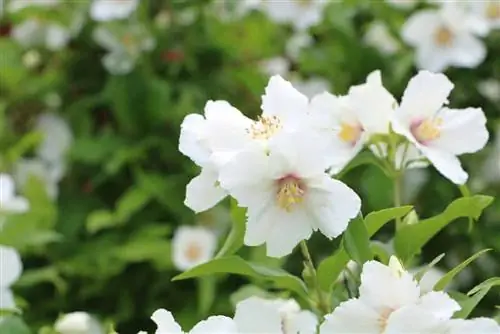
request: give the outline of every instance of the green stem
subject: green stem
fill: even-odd
[[[318,299],[317,303],[318,308],[322,313],[323,316],[331,312],[330,311],[329,304],[325,298],[320,286],[316,270],[313,261],[306,243],[303,239],[300,244],[301,250],[303,255],[305,259],[304,264],[309,272],[312,276],[312,280],[314,285],[313,287],[316,291]]]
[[[394,207],[399,207],[402,205],[401,186],[402,186],[401,173],[397,172],[394,176],[394,182],[393,184],[394,188],[393,193],[393,197]],[[402,219],[398,216],[396,219],[396,229],[402,228],[401,227],[402,223]]]

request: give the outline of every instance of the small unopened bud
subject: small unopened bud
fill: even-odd
[[[57,333],[62,334],[105,334],[101,326],[92,316],[85,312],[74,312],[65,315],[58,320],[55,325],[55,329]]]

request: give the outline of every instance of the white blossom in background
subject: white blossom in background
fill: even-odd
[[[33,177],[42,182],[45,187],[47,195],[52,199],[57,198],[59,189],[58,188],[58,184],[63,176],[64,168],[57,166],[53,166],[40,159],[22,159],[17,161],[15,167],[14,178],[16,182],[21,188],[25,187],[29,179]]]
[[[382,21],[377,21],[370,24],[364,36],[364,42],[368,45],[376,49],[381,53],[385,55],[391,55],[396,53],[400,48],[398,41],[392,36],[388,28]]]
[[[296,88],[299,92],[303,94],[310,99],[311,99],[316,95],[326,92],[330,90],[330,85],[328,81],[323,78],[319,77],[312,77],[305,80],[296,79],[292,79],[291,82],[294,88]]]
[[[352,159],[360,152],[372,135],[377,134],[388,134],[391,117],[397,104],[393,96],[383,87],[379,71],[375,71],[368,76],[365,84],[351,87],[347,96],[335,96],[327,92],[315,96],[311,102],[311,114],[317,130],[324,138],[328,142],[331,171],[337,173]]]
[[[78,312],[69,313],[64,315],[55,323],[54,328],[58,334],[106,334],[102,326],[94,317],[89,314],[85,312],[80,311]]]
[[[408,271],[414,275],[421,271],[422,269],[426,270],[424,274],[421,278],[418,283],[420,287],[421,292],[424,294],[433,291],[434,285],[447,273],[442,270],[438,268],[434,267],[429,268],[421,267],[413,268]],[[446,290],[452,287],[453,283],[447,286]]]
[[[258,66],[262,73],[267,74],[265,75],[270,76],[279,75],[285,77],[288,73],[290,68],[290,64],[289,60],[283,57],[275,57],[273,58],[267,59],[260,62]]]
[[[414,7],[420,0],[384,0],[389,4],[397,8],[404,9],[410,9]]]
[[[369,261],[364,264],[361,276],[361,284],[359,288],[359,296],[342,303],[330,314],[326,316],[325,321],[320,328],[320,334],[335,333],[344,333],[385,334],[406,333],[410,328],[413,332],[424,333],[431,333],[448,321],[456,311],[460,310],[460,306],[444,292],[431,292],[423,294],[418,284],[413,278],[411,274],[404,270],[398,260],[392,256],[388,266],[375,261]]]
[[[198,265],[209,261],[213,257],[217,244],[217,239],[215,233],[207,228],[201,227],[181,226],[176,231],[173,237],[172,244],[172,254],[173,262],[176,268],[182,271],[184,271]]]
[[[486,31],[500,28],[500,2],[497,0],[484,0],[480,1],[468,0],[466,4],[467,8],[470,12],[471,18],[473,20],[472,24],[476,24]]]
[[[44,113],[39,116],[35,126],[35,130],[43,134],[43,141],[38,147],[36,153],[39,158],[49,163],[52,163],[56,165],[60,164],[64,159],[73,141],[73,135],[71,129],[65,120],[56,114],[52,113]]]
[[[100,26],[95,29],[93,35],[94,41],[109,52],[103,57],[102,62],[104,66],[111,74],[118,75],[126,74],[132,71],[140,57],[142,53],[151,51],[155,48],[156,42],[146,29],[146,28],[140,25],[128,25],[125,27],[110,27]]]
[[[447,98],[454,86],[445,75],[421,71],[411,79],[404,93],[401,104],[394,116],[392,123],[394,131],[406,137],[436,168],[441,174],[456,184],[463,184],[467,181],[468,175],[463,169],[457,156],[466,153],[473,153],[478,151],[486,145],[489,136],[486,126],[486,118],[481,108],[450,109],[443,106],[448,102]]]
[[[314,41],[311,35],[306,31],[301,31],[296,33],[290,37],[286,44],[285,49],[287,56],[294,60],[298,59],[302,50],[312,46]]]
[[[31,49],[24,53],[22,57],[22,62],[25,67],[29,69],[33,69],[37,67],[41,64],[42,58],[40,52],[35,49]]]
[[[418,168],[411,168],[405,171],[403,176],[402,197],[402,203],[413,203],[420,192],[422,188],[428,181],[430,177],[428,169]]]
[[[438,9],[430,9],[419,11],[412,15],[403,26],[402,31],[402,37],[404,41],[416,49],[416,63],[419,68],[437,72],[442,71],[451,66],[469,68],[474,68],[480,64],[486,57],[486,48],[481,40],[477,36],[484,35],[485,31],[484,27],[473,22],[468,15],[468,11],[464,7],[462,3],[456,3],[450,2],[444,4]]]
[[[22,262],[19,253],[15,249],[6,246],[0,245],[0,310],[11,310],[16,308],[13,294],[10,288],[19,278],[22,272]]]
[[[500,83],[498,80],[494,79],[488,79],[478,83],[477,87],[479,92],[485,97],[489,99],[493,102],[500,102]]]
[[[90,15],[93,20],[98,21],[108,21],[120,19],[125,19],[129,17],[137,8],[139,4],[140,0],[94,0],[91,5],[90,10]]]
[[[13,178],[9,174],[1,173],[0,176],[0,213],[23,213],[29,211],[29,204],[27,200],[23,197],[16,195],[15,190],[15,186]]]
[[[481,173],[480,175],[481,179],[487,183],[494,182],[500,182],[500,126],[498,126],[496,130],[496,140],[492,148],[491,152],[484,163],[481,169]]]
[[[316,136],[311,136],[306,133],[293,134],[283,133],[272,138],[268,141],[268,150],[252,149],[241,151],[220,169],[220,183],[238,201],[239,205],[248,208],[246,229],[244,241],[247,246],[256,246],[265,243],[267,248],[267,256],[280,257],[290,254],[296,245],[301,241],[309,238],[313,231],[319,230],[329,238],[336,238],[346,229],[349,221],[359,213],[361,202],[356,193],[340,181],[332,179],[325,171],[329,162],[324,158],[327,152]]]
[[[16,12],[28,7],[49,7],[49,8],[59,4],[61,0],[12,0],[8,1],[8,10],[11,12]]]
[[[28,19],[19,24],[14,26],[11,33],[12,38],[25,48],[40,47],[44,47],[52,51],[57,51],[62,49],[68,44],[71,37],[71,31],[66,27],[56,22],[44,21],[32,18],[34,19]]]

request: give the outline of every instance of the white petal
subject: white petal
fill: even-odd
[[[7,288],[1,287],[0,288],[0,310],[12,310],[16,309],[16,306],[13,294],[11,290]],[[0,320],[1,322],[1,317]]]
[[[187,270],[193,267],[208,261],[213,257],[217,242],[217,237],[211,230],[201,227],[181,226],[176,231],[172,240],[172,256],[173,262],[177,269],[182,270]]]
[[[284,79],[279,74],[271,77],[267,86],[265,89],[265,94],[262,98],[262,105],[263,115],[274,115],[285,121],[296,118],[303,118],[306,116],[308,105],[308,98],[295,89],[292,84]]]
[[[0,206],[5,202],[9,201],[14,195],[15,191],[15,188],[14,181],[11,175],[3,173],[1,173],[0,176]]]
[[[389,316],[384,334],[397,334],[406,333],[409,329],[413,333],[442,333],[440,331],[443,321],[432,316],[433,313],[427,312],[425,308],[413,305],[410,305],[396,310],[389,315]]]
[[[237,329],[236,324],[233,319],[223,316],[211,316],[206,320],[199,322],[188,334],[232,334],[237,333]]]
[[[402,38],[408,43],[414,46],[419,46],[423,42],[430,39],[436,30],[441,20],[439,15],[437,11],[431,10],[423,10],[419,11],[408,19],[402,28]]]
[[[455,312],[461,309],[460,305],[447,294],[443,292],[437,291],[432,291],[422,296],[418,304],[420,306],[427,312],[432,313],[433,316],[437,318],[446,320],[451,318]]]
[[[325,317],[325,320],[320,327],[320,334],[342,333],[357,334],[378,334],[382,332],[378,322],[379,314],[366,305],[358,299],[351,299],[342,303],[330,314]]]
[[[192,179],[188,184],[186,188],[186,197],[184,204],[195,212],[202,212],[210,209],[227,196],[226,191],[218,185],[218,176],[216,171],[208,167],[204,167],[198,176]]]
[[[263,215],[269,208],[274,203],[270,203],[262,207],[258,207],[255,209],[252,207],[248,208],[247,215],[246,229],[244,237],[244,244],[248,246],[257,246],[263,244],[266,240],[269,235],[269,231],[273,228],[273,222],[267,219],[263,219]]]
[[[52,24],[47,27],[46,36],[46,46],[49,50],[56,51],[61,49],[67,45],[71,37],[70,32],[67,28],[57,24]]]
[[[434,44],[428,43],[423,45],[416,50],[416,64],[419,69],[428,70],[434,72],[441,72],[453,64],[454,57],[452,51],[454,50],[447,48],[437,48]]]
[[[234,320],[237,325],[239,333],[253,334],[258,333],[281,333],[282,331],[281,317],[277,309],[270,303],[257,297],[251,297],[238,303],[235,313]]]
[[[412,121],[416,117],[424,118],[432,116],[445,104],[450,93],[454,86],[452,82],[443,74],[438,74],[425,71],[420,71],[417,75],[410,80],[404,93],[400,107],[396,112],[397,117],[408,122]]]
[[[158,328],[157,329],[156,334],[184,334],[179,324],[175,320],[171,312],[164,309],[158,309],[152,314],[151,318],[156,324]]]
[[[119,1],[109,0],[94,0],[90,9],[90,14],[93,19],[97,21],[107,21],[117,19],[123,19],[129,17],[139,4],[139,0],[123,0]]]
[[[261,219],[266,221],[266,224],[271,226],[266,242],[267,254],[268,256],[277,258],[285,256],[291,253],[296,245],[301,241],[309,239],[313,230],[311,226],[311,217],[306,211],[299,207],[293,209],[289,212],[273,206],[262,214]]]
[[[19,253],[13,248],[5,246],[0,245],[0,288],[8,288],[18,280],[22,272],[22,262]]]
[[[453,53],[453,64],[460,67],[473,68],[477,67],[479,64],[483,62],[486,57],[487,50],[485,46],[482,41],[471,34],[463,34],[458,36],[454,42],[452,53]]]
[[[73,141],[73,135],[71,129],[66,121],[56,114],[50,113],[44,113],[37,118],[36,130],[41,132],[44,136],[44,140],[37,150],[37,155],[48,162],[60,161],[68,151]]]
[[[102,58],[102,62],[104,66],[111,74],[116,75],[124,75],[130,73],[133,69],[135,65],[135,58],[127,53],[119,51],[120,52],[111,52],[107,54]]]
[[[491,334],[500,334],[500,326],[495,320],[487,318],[476,318],[468,320],[458,319],[454,319],[449,322],[449,334],[468,334],[472,333]]]
[[[308,199],[309,210],[316,217],[317,226],[324,235],[329,238],[335,238],[345,231],[350,220],[357,216],[361,207],[361,201],[359,197],[353,190],[343,183],[337,180],[331,178],[326,174],[321,177],[316,179],[308,184],[311,193]]]
[[[181,130],[179,140],[179,151],[191,159],[199,166],[203,167],[209,162],[211,151],[208,144],[207,133],[207,123],[203,116],[196,114],[189,114],[184,119],[181,125]]]
[[[424,146],[419,147],[422,152],[429,160],[440,173],[454,183],[459,185],[467,183],[468,174],[464,171],[462,167],[459,159],[454,155],[450,153],[432,148]]]
[[[301,311],[298,315],[294,316],[292,320],[292,326],[294,333],[303,334],[314,334],[317,332],[318,320],[316,316],[312,312],[308,311]]]
[[[436,148],[456,155],[460,155],[466,153],[473,153],[482,149],[488,141],[489,135],[486,125],[486,118],[481,108],[453,109],[444,108],[440,111],[439,116],[443,121],[440,136],[436,139],[429,143],[429,145]]]
[[[376,261],[369,261],[364,264],[361,276],[361,285],[359,289],[361,300],[370,305],[380,313],[384,312],[388,309],[394,310],[406,305],[411,305],[418,301],[420,294],[420,290],[417,283],[408,272],[397,273],[392,269]]]

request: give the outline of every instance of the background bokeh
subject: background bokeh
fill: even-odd
[[[34,328],[50,326],[61,313],[84,310],[105,321],[112,321],[120,334],[153,328],[148,316],[159,307],[169,308],[186,328],[208,314],[231,314],[236,293],[248,293],[252,280],[228,275],[172,283],[170,279],[180,272],[172,264],[171,238],[179,225],[204,225],[214,230],[222,241],[228,231],[230,220],[227,201],[204,214],[196,215],[183,205],[186,184],[198,173],[197,167],[177,150],[180,126],[185,114],[202,112],[207,100],[226,100],[250,117],[259,113],[261,96],[270,75],[280,73],[306,94],[315,94],[326,88],[336,94],[345,94],[351,85],[364,82],[368,73],[381,69],[384,85],[399,99],[409,78],[416,73],[413,50],[401,40],[399,30],[411,13],[434,5],[421,3],[405,9],[383,1],[350,0],[329,2],[321,8],[319,22],[305,29],[296,27],[293,22],[282,22],[258,7],[242,10],[238,1],[181,0],[142,1],[129,18],[98,23],[89,16],[90,1],[61,1],[53,6],[31,6],[15,11],[4,10],[0,19],[0,149],[2,172],[14,173],[19,159],[32,157],[43,139],[36,127],[39,116],[47,113],[58,115],[68,123],[72,134],[71,145],[66,155],[64,176],[58,184],[57,198],[51,198],[45,190],[43,177],[32,176],[18,190],[30,201],[32,209],[24,214],[8,216],[0,237],[0,244],[16,247],[22,255],[24,273],[13,289],[26,322]],[[483,38],[489,55],[477,68],[450,68],[445,72],[456,85],[450,99],[453,107],[481,106],[487,115],[491,138],[489,146],[480,153],[463,157],[462,161],[471,175],[469,186],[472,192],[500,196],[500,143],[498,136],[500,109],[500,29]],[[500,199],[496,199],[470,232],[467,220],[454,222],[429,243],[422,253],[422,262],[428,262],[445,251],[446,256],[439,266],[449,269],[482,248],[495,249],[470,266],[456,282],[462,292],[487,278],[500,275]],[[461,190],[431,169],[412,171],[405,179],[404,202],[414,204],[420,218],[435,215],[461,194]],[[360,166],[342,177],[363,198],[363,213],[392,206],[392,182],[374,166]],[[69,30],[67,42],[54,48],[43,36],[29,43],[13,33],[18,26],[31,19],[59,24]],[[245,248],[239,252],[255,261],[283,267],[300,276],[302,264],[298,254],[282,260],[267,259],[263,248]],[[316,261],[332,253],[336,244],[317,234],[310,243]],[[483,300],[474,315],[490,314],[500,299],[498,289]],[[378,35],[367,37],[372,25],[384,22],[393,43],[392,48]],[[113,51],[113,47],[126,49],[133,62],[116,57],[103,63],[103,57]],[[96,38],[97,29],[106,29],[117,41]],[[390,230],[382,230],[376,239],[387,242]]]

